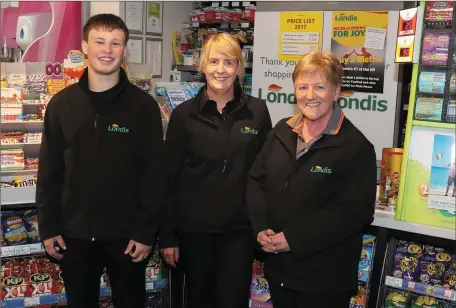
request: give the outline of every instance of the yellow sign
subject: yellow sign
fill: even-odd
[[[323,12],[282,12],[280,15],[280,23],[279,48],[278,52],[279,56],[279,60],[298,61],[302,58],[303,55],[312,50],[321,50],[323,22]]]
[[[341,11],[332,13],[331,38],[331,51],[336,54],[344,70],[344,76],[342,84],[343,91],[374,93],[383,93],[384,89],[385,53],[386,55],[386,41],[388,25],[388,12],[360,11]]]
[[[371,39],[373,44],[376,38],[379,43],[383,33],[376,32],[371,38],[366,36],[368,35],[370,29],[382,29],[386,30],[388,25],[388,12],[350,12],[347,11],[343,12],[333,12],[332,31],[331,35],[333,40],[342,45],[349,46],[364,46],[366,39]],[[380,49],[379,47],[374,49]]]

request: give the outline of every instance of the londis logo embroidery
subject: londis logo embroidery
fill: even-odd
[[[241,128],[241,133],[244,134],[249,134],[258,135],[259,131],[255,129],[250,128],[246,126],[247,127]]]
[[[311,172],[316,173],[324,173],[331,174],[332,172],[333,171],[329,168],[327,167],[323,167],[316,165],[318,166],[313,166],[310,170]]]
[[[108,131],[114,132],[125,133],[129,133],[130,131],[130,129],[123,127],[119,127],[119,125],[117,124],[113,124],[108,126]]]

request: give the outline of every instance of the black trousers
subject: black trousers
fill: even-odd
[[[322,289],[322,293],[301,293],[281,287],[279,283],[273,283],[269,282],[271,297],[274,308],[345,308],[349,307],[350,300],[353,295],[349,292],[345,293],[336,293],[334,292],[324,293],[324,286]]]
[[[110,281],[113,301],[116,308],[144,308],[146,298],[145,281],[145,262],[136,263],[132,262],[132,258],[124,253],[129,241],[112,241],[106,242],[92,241],[73,239],[65,237],[64,240],[67,248],[63,258],[60,262],[69,308],[98,308],[99,304],[100,282],[103,269],[106,266]]]
[[[241,231],[233,231],[226,234],[180,234],[180,265],[184,269],[187,291],[187,308],[248,308],[249,295],[253,261],[254,241],[251,230],[243,230]]]

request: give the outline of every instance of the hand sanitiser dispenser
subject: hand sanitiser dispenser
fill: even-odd
[[[52,21],[52,12],[47,12],[45,13],[36,13],[24,15],[19,16],[18,19],[16,33],[16,41],[18,46],[25,52],[30,45],[37,39],[44,35],[49,29],[51,25]]]

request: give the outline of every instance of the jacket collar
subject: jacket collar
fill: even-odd
[[[129,82],[127,75],[122,67],[120,67],[119,72],[119,82],[111,89],[106,91],[109,91],[109,95],[102,100],[106,101],[110,101],[115,97],[119,95],[119,94],[125,87]],[[78,83],[82,90],[88,95],[90,95],[89,83],[88,72],[89,67],[86,67]]]
[[[333,111],[330,119],[328,122],[323,134],[332,135],[336,135],[338,134],[344,118],[344,114],[340,106],[336,102],[333,105]],[[301,130],[304,123],[304,115],[300,112],[293,116],[286,122],[290,127],[293,131],[299,135],[301,135]]]
[[[215,101],[209,99],[208,95],[207,94],[207,85],[206,85],[201,88],[193,101],[194,105],[193,112],[195,114],[201,114],[203,111],[206,105],[209,101],[211,101],[215,103]],[[237,83],[235,83],[234,86],[234,97],[232,101],[236,104],[236,109],[240,108],[241,107],[246,104],[248,99],[247,95],[245,95],[241,86]]]
[[[343,112],[339,105],[335,102],[333,114],[324,131],[322,137],[313,144],[311,148],[320,148],[336,146],[343,146],[344,136],[343,124],[345,121],[345,117]],[[290,153],[290,155],[295,156],[296,152],[298,133],[300,133],[299,127],[302,127],[303,117],[301,113],[299,113],[290,118],[284,125],[275,130],[275,134],[277,137],[287,149]]]

